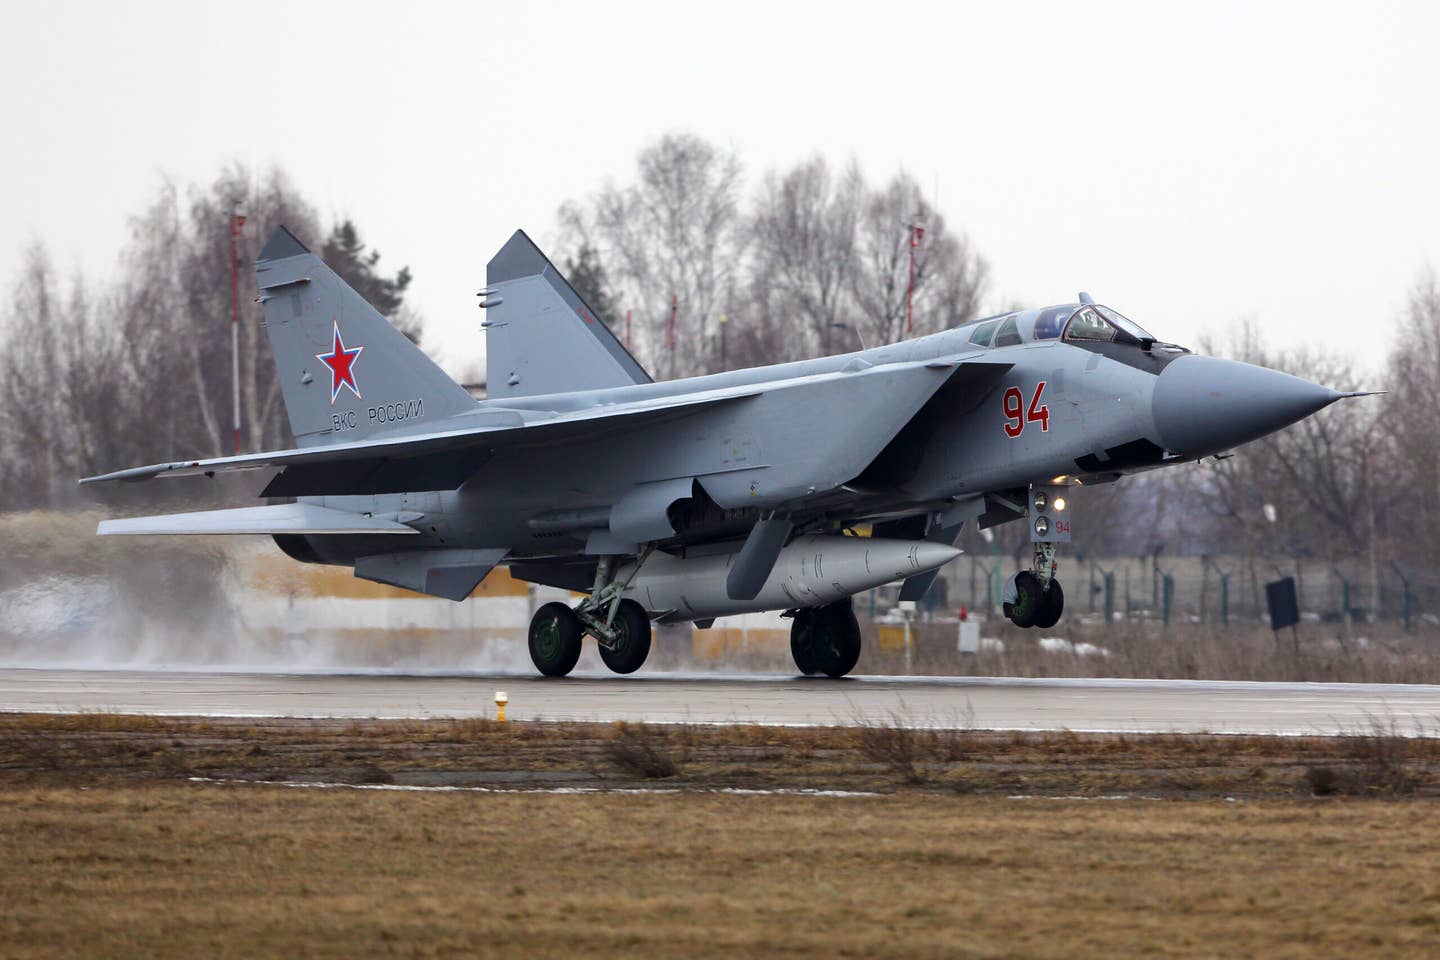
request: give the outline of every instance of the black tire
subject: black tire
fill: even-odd
[[[814,648],[818,670],[832,678],[844,677],[856,666],[861,650],[861,632],[851,601],[847,599],[816,610]]]
[[[565,603],[553,602],[542,606],[532,618],[529,629],[529,649],[532,661],[543,676],[563,677],[572,671],[578,660],[581,650],[582,628],[577,615]]]
[[[803,675],[812,676],[821,672],[815,647],[816,638],[815,623],[815,610],[803,609],[796,612],[792,620],[791,631],[791,653],[797,668]]]
[[[1044,591],[1037,577],[1028,571],[1022,571],[1014,578],[1017,595],[1010,612],[1010,619],[1017,627],[1032,627],[1044,601]]]
[[[1056,625],[1063,612],[1064,606],[1064,595],[1060,583],[1056,580],[1052,579],[1040,608],[1034,619],[1034,627],[1048,629]]]
[[[624,599],[619,605],[614,624],[616,634],[614,647],[609,649],[603,644],[598,644],[600,656],[608,668],[619,675],[633,673],[643,665],[651,648],[651,622],[641,605],[634,600]]]

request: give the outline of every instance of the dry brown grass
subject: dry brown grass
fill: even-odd
[[[1432,826],[1440,741],[1401,738],[1380,719],[1344,738],[1079,735],[928,730],[899,715],[865,727],[821,729],[420,721],[226,720],[85,715],[0,715],[0,956],[550,956],[655,954],[669,956],[1435,956],[1440,949],[1440,834]],[[299,788],[305,782],[472,786],[494,789],[661,787],[672,794],[423,793]],[[715,791],[731,787],[880,790],[875,798],[737,795]],[[1315,770],[1332,771],[1328,791]]]
[[[688,725],[507,723],[479,720],[394,721],[205,719],[132,717],[112,714],[0,715],[0,778],[12,783],[91,784],[197,776],[259,780],[371,782],[389,777],[399,784],[509,787],[533,785],[591,787],[642,786],[659,779],[673,787],[699,789],[722,787],[958,791],[992,794],[1097,795],[1123,793],[1180,798],[1291,796],[1318,794],[1440,797],[1440,740],[1399,737],[1380,720],[1343,738],[1287,738],[1256,736],[1116,735],[933,729],[902,714],[845,728],[709,727]]]
[[[1267,801],[1257,803],[1012,801],[920,792],[867,800],[783,796],[426,794],[161,783],[87,790],[37,786],[0,789],[0,952],[8,957],[475,956],[892,956],[1060,957],[1093,956],[1433,957],[1440,948],[1440,844],[1430,803]]]
[[[876,718],[858,714],[851,719],[855,749],[868,760],[889,770],[906,783],[917,785],[931,781],[934,768],[938,766],[943,768],[971,758],[980,742],[971,730],[952,727],[918,725],[914,719],[899,711],[894,711],[884,717]]]
[[[679,776],[689,759],[693,733],[688,725],[664,726],[620,721],[614,724],[613,730],[605,745],[605,755],[623,775],[643,779],[667,779]]]
[[[961,658],[956,651],[955,624],[920,624],[914,629],[915,641],[908,668],[903,651],[881,651],[868,630],[857,674],[978,675],[1016,677],[1129,677],[1175,679],[1405,683],[1440,683],[1440,631],[1421,622],[1412,634],[1393,623],[1363,625],[1366,644],[1342,642],[1335,624],[1305,623],[1300,626],[1300,649],[1297,656],[1287,631],[1278,643],[1270,630],[1256,624],[1235,622],[1227,629],[1215,624],[1177,623],[1167,627],[1158,621],[1081,622],[1069,618],[1050,630],[1019,629],[1002,620],[991,620],[982,627],[982,635],[1003,641],[1004,650],[988,649]],[[1048,651],[1039,646],[1043,637],[1063,638],[1076,643],[1088,643],[1107,651],[1104,656]],[[789,670],[780,650],[762,666],[774,670]]]

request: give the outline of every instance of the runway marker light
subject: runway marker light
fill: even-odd
[[[508,702],[508,697],[505,691],[496,691],[494,697],[494,701],[497,707],[497,722],[502,723],[506,722],[506,716],[505,709]]]

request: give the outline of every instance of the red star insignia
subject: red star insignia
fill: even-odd
[[[332,376],[332,389],[331,403],[334,403],[342,386],[348,387],[358,400],[361,396],[353,371],[353,365],[363,350],[363,345],[347,349],[343,341],[336,321],[334,326],[332,351],[328,354],[316,355],[317,359],[324,363],[330,369]]]

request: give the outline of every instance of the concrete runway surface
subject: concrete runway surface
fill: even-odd
[[[0,668],[0,711],[68,712],[103,711],[146,714],[275,717],[409,718],[494,716],[494,691],[508,693],[510,719],[841,725],[899,715],[912,724],[983,729],[1249,733],[1293,735],[1351,733],[1371,729],[1376,721],[1406,733],[1440,736],[1440,686],[1127,680],[888,677],[859,677],[836,681],[774,676],[738,676],[660,673],[622,678],[606,674],[576,675],[559,681],[518,674],[275,673],[178,670],[73,670]]]

